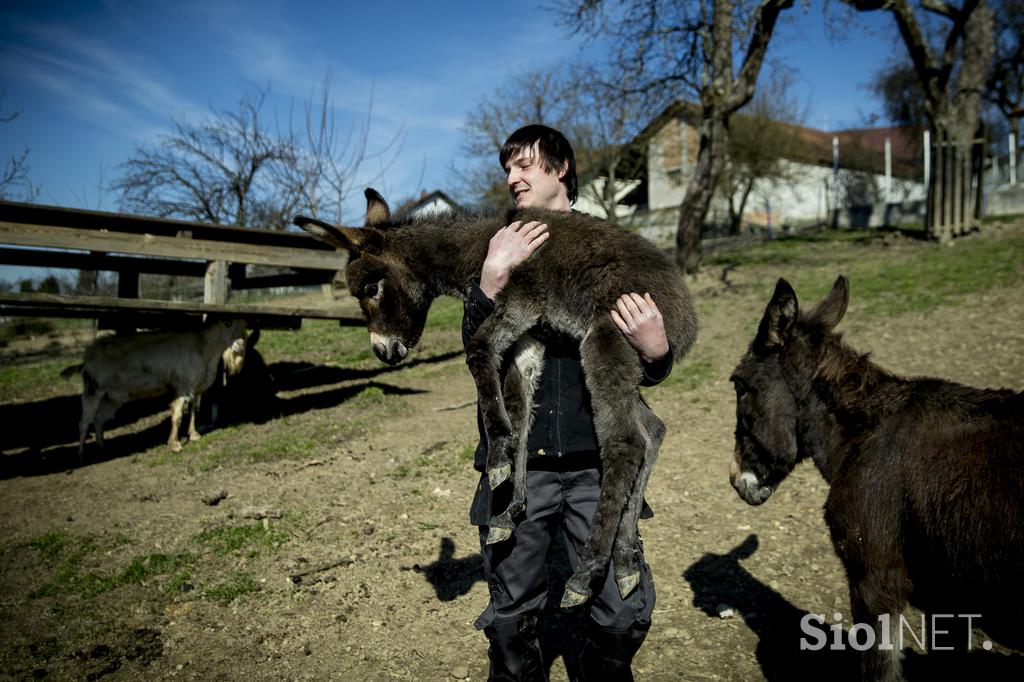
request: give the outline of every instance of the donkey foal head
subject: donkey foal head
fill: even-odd
[[[380,361],[393,365],[401,362],[420,339],[433,298],[392,246],[390,212],[384,199],[373,189],[366,189],[368,208],[364,227],[358,228],[335,226],[307,216],[296,217],[294,223],[323,241],[347,250],[350,255],[346,276],[349,291],[358,301],[367,323],[372,349]]]
[[[759,505],[766,501],[799,460],[805,456],[798,425],[812,387],[824,337],[837,325],[846,309],[848,291],[846,277],[839,277],[830,293],[807,314],[800,315],[796,294],[787,281],[780,278],[762,319],[755,339],[730,378],[735,388],[737,409],[736,442],[733,461],[730,467],[730,482],[743,500],[752,505]]]

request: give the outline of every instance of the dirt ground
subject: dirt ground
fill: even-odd
[[[428,332],[410,367],[394,370],[363,361],[355,371],[334,360],[299,366],[273,343],[263,353],[280,384],[281,418],[215,430],[173,457],[165,447],[167,421],[160,412],[141,416],[109,434],[108,450],[79,465],[76,454],[76,384],[55,380],[36,401],[0,405],[9,439],[0,464],[0,679],[486,680],[486,641],[472,624],[487,602],[475,530],[468,523],[468,507],[477,479],[468,456],[476,439],[473,386],[454,332]],[[799,652],[800,620],[806,613],[849,616],[844,574],[831,546],[820,512],[828,487],[809,463],[802,464],[764,507],[750,508],[738,498],[726,479],[733,444],[734,398],[727,376],[751,339],[776,277],[790,274],[790,265],[766,264],[731,269],[724,284],[716,267],[689,281],[699,305],[701,331],[696,349],[676,370],[675,380],[644,393],[670,429],[646,495],[656,515],[640,526],[658,590],[653,627],[635,662],[637,677],[646,680],[785,680],[853,677],[844,652]],[[1024,268],[1013,284],[965,295],[938,307],[892,315],[872,314],[858,302],[858,280],[853,278],[851,307],[842,326],[848,342],[894,372],[938,376],[974,385],[1024,389]],[[579,613],[560,613],[552,604],[542,633],[554,680],[565,680],[574,663]],[[1020,654],[998,647],[957,661],[979,679],[1022,667]],[[904,669],[919,680],[952,666],[940,657],[909,652]],[[42,449],[20,448],[15,436],[26,429],[56,433]],[[863,253],[904,250],[911,260],[928,245],[870,243]],[[833,278],[837,267],[824,254],[803,270]],[[557,555],[552,564],[553,591],[566,576]],[[809,294],[796,287],[804,306],[824,293],[823,287]],[[260,458],[263,450],[287,454]]]

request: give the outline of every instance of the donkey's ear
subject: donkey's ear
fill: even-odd
[[[387,203],[378,191],[372,188],[367,188],[364,193],[367,201],[367,210],[364,225],[369,226],[377,226],[389,222],[391,218],[390,210]]]
[[[838,325],[846,312],[849,296],[849,289],[848,280],[845,276],[839,275],[832,289],[808,314],[808,322],[822,328],[826,331],[830,331]]]
[[[798,315],[798,303],[796,295],[790,284],[785,279],[780,278],[762,319],[754,343],[755,351],[762,353],[769,353],[777,350],[783,346],[789,338]]]
[[[332,225],[323,221],[305,216],[299,216],[294,219],[294,223],[322,241],[339,248],[344,248],[353,254],[360,253],[380,253],[382,239],[379,231],[371,228],[356,228],[337,226]]]

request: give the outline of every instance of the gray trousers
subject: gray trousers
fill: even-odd
[[[490,594],[490,602],[475,624],[478,629],[542,611],[548,598],[547,579],[547,556],[558,531],[564,531],[571,566],[575,569],[586,540],[598,500],[601,472],[595,467],[567,470],[552,466],[553,470],[531,468],[527,474],[527,507],[510,540],[486,546],[487,526],[491,511],[491,494],[485,474],[481,478],[471,512],[471,521],[480,527],[481,549],[484,571]],[[649,626],[655,602],[655,590],[649,567],[643,557],[640,541],[637,546],[641,577],[638,587],[624,600],[620,596],[611,570],[586,607],[595,624],[604,630],[625,632],[635,625]],[[505,502],[502,494],[497,503]],[[561,594],[552,597],[560,600]]]

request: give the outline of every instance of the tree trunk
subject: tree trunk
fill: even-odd
[[[713,113],[711,118],[703,119],[699,127],[700,145],[693,175],[690,180],[681,206],[678,226],[676,259],[681,270],[686,274],[693,274],[698,271],[702,255],[700,236],[702,224],[710,206],[714,191],[723,167],[727,142],[727,129],[722,114]]]
[[[779,14],[783,10],[793,6],[793,0],[763,0],[754,15],[755,22],[739,73],[733,73],[733,27],[734,0],[713,0],[710,44],[704,45],[708,54],[711,79],[701,93],[703,116],[700,126],[700,146],[694,172],[681,205],[677,237],[677,263],[685,274],[697,273],[701,260],[701,227],[708,210],[728,153],[728,124],[730,116],[753,97],[758,75]]]

